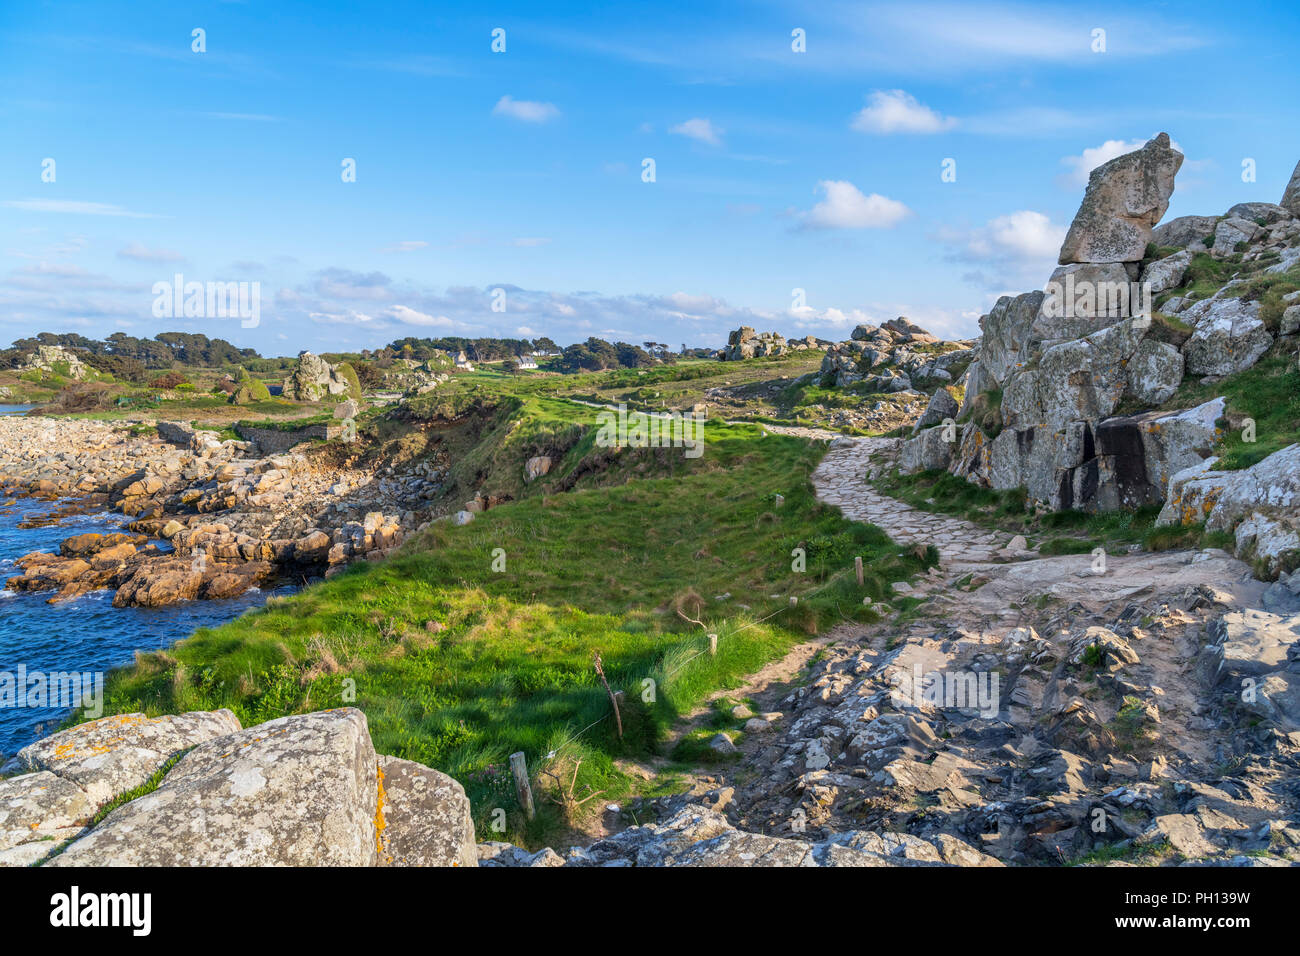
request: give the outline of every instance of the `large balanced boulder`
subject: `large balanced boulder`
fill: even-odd
[[[1136,262],[1143,258],[1154,227],[1164,215],[1174,188],[1174,179],[1184,159],[1183,154],[1172,148],[1169,135],[1161,133],[1141,148],[1111,160],[1091,172],[1084,200],[1065,238],[1058,259],[1062,265],[1072,263]]]

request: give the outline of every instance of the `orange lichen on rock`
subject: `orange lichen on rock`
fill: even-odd
[[[377,807],[375,815],[376,849],[381,858],[385,856],[385,852],[383,836],[386,825],[383,812],[385,802],[384,773],[381,767],[377,767]],[[387,862],[391,862],[390,856]]]

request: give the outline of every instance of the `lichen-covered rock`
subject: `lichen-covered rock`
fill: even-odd
[[[357,391],[348,374],[351,369],[343,365],[335,366],[309,351],[300,352],[298,363],[290,375],[283,380],[282,396],[292,400],[315,402],[320,401],[326,397],[342,395]],[[353,394],[353,398],[361,398],[359,394]]]
[[[1126,367],[1141,343],[1147,327],[1134,320],[1124,320],[1080,339],[1064,342],[1044,351],[1037,369],[1028,369],[1012,376],[1005,388],[1003,398],[1003,419],[1005,424],[1022,428],[1040,424],[1059,429],[1074,420],[1099,420],[1113,413],[1127,385]]]
[[[548,474],[552,465],[552,459],[548,456],[534,456],[527,461],[525,465],[525,477],[527,481],[533,481]]]
[[[1168,495],[1157,520],[1157,525],[1186,525],[1204,521],[1209,530],[1230,530],[1235,532],[1238,556],[1253,560],[1264,573],[1273,575],[1294,566],[1300,558],[1300,444],[1293,444],[1274,453],[1249,468],[1236,471],[1216,471],[1211,468],[1217,460],[1212,458],[1177,473],[1170,479]]]
[[[1015,297],[1007,296],[1000,297],[992,309],[980,322],[983,333],[979,362],[981,373],[990,378],[996,387],[1004,383],[1013,371],[1023,366],[1030,358],[1030,333],[1044,300],[1044,292],[1030,292]],[[967,394],[972,393],[968,385]]]
[[[948,388],[940,388],[935,390],[924,412],[913,427],[913,435],[918,434],[922,429],[942,423],[946,419],[955,419],[959,409],[958,403]]]
[[[84,380],[94,374],[95,370],[83,362],[78,354],[60,345],[38,345],[33,351],[22,358],[18,367],[19,371],[37,371],[47,374],[55,374],[78,381]]]
[[[1188,373],[1198,375],[1228,375],[1251,367],[1272,346],[1273,338],[1260,317],[1261,306],[1258,301],[1244,301],[1239,298],[1215,297],[1195,304],[1181,314],[1180,319],[1193,325],[1193,332],[1182,348]]]
[[[207,712],[199,711],[178,715],[150,718],[138,713],[107,717],[81,724],[31,744],[19,751],[16,759],[23,768],[33,771],[49,771],[79,787],[97,808],[120,794],[142,785],[174,755],[212,739],[239,730],[239,721],[228,709]]]
[[[364,714],[353,707],[281,718],[199,744],[173,767],[156,790],[123,805],[46,865],[65,866],[244,866],[255,865],[374,866],[378,856],[376,822],[379,782],[376,761]]]
[[[382,866],[453,866],[474,867],[479,865],[469,801],[461,785],[445,774],[414,762],[388,756],[379,756],[380,803],[376,817],[378,840],[378,863]]]
[[[1217,224],[1215,230],[1212,251],[1216,256],[1224,256],[1229,255],[1236,251],[1239,244],[1248,243],[1259,233],[1259,228],[1254,222],[1244,219],[1233,217],[1224,219]]]
[[[734,361],[764,356],[773,356],[785,354],[788,349],[786,339],[778,333],[772,332],[757,333],[752,327],[744,326],[730,333],[727,347],[722,352],[721,359]]]
[[[1147,285],[1151,294],[1155,295],[1181,285],[1192,260],[1192,253],[1184,250],[1151,263],[1142,273],[1141,282]]]
[[[0,780],[0,851],[36,841],[50,844],[50,838],[69,829],[84,826],[94,815],[96,807],[84,790],[72,782],[48,771],[37,772]],[[45,850],[52,850],[58,843],[51,843]]]
[[[1211,216],[1193,216],[1177,217],[1153,229],[1152,240],[1158,247],[1172,247],[1185,248],[1197,244],[1205,245],[1205,240],[1212,238],[1219,217]]]
[[[1092,262],[1136,262],[1143,258],[1155,225],[1164,215],[1174,188],[1174,179],[1184,159],[1183,154],[1173,149],[1167,133],[1161,133],[1139,149],[1111,160],[1092,171],[1083,202],[1065,238],[1059,257],[1060,264]]]
[[[1126,369],[1126,381],[1125,394],[1149,406],[1161,405],[1172,397],[1183,380],[1185,363],[1183,354],[1173,345],[1147,338],[1143,340],[1130,360]]]
[[[954,428],[950,438],[949,429],[943,426],[939,426],[922,431],[918,436],[901,443],[899,453],[899,466],[903,473],[914,473],[918,471],[947,468],[956,449],[957,436]]]

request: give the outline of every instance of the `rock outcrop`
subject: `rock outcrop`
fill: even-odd
[[[898,456],[903,471],[942,467],[975,483],[1001,490],[1024,487],[1032,500],[1053,509],[1107,510],[1163,503],[1171,515],[1184,513],[1169,487],[1174,474],[1200,465],[1219,446],[1223,400],[1179,408],[1178,399],[1185,376],[1197,376],[1205,384],[1251,369],[1282,337],[1300,331],[1300,308],[1288,319],[1293,297],[1267,303],[1249,274],[1267,278],[1300,265],[1300,221],[1285,204],[1242,203],[1222,217],[1183,217],[1153,229],[1167,207],[1182,158],[1163,133],[1143,147],[1093,170],[1084,200],[1062,247],[1060,263],[1044,291],[1002,297],[980,322],[982,330],[977,356],[964,377],[965,394],[952,427],[941,436],[929,433],[948,416],[929,415]],[[1240,548],[1264,540],[1265,566],[1276,570],[1278,549],[1290,539],[1275,515],[1254,539],[1250,532],[1263,520],[1221,510],[1215,526],[1229,531],[1233,522],[1246,522]],[[1242,272],[1206,296],[1192,280],[1205,272],[1194,258],[1208,256],[1242,264]],[[1151,242],[1168,254],[1148,258]],[[1193,482],[1187,494],[1200,494]]]
[[[821,348],[822,344],[813,336],[788,340],[780,334],[775,332],[757,333],[752,327],[744,326],[729,333],[727,346],[718,353],[718,357],[725,361],[736,361],[759,357],[784,355],[792,351],[798,351]]]
[[[284,379],[282,395],[286,398],[299,401],[318,402],[329,396],[349,395],[360,400],[360,389],[354,383],[355,372],[351,377],[347,374],[350,368],[344,365],[334,366],[309,351],[300,352],[297,367]]]
[[[1204,522],[1208,530],[1233,531],[1239,555],[1254,562],[1260,572],[1270,577],[1300,567],[1300,445],[1293,444],[1268,456],[1251,467],[1236,471],[1215,471],[1212,466],[1219,460],[1212,457],[1180,470],[1170,478],[1167,498],[1157,520],[1159,525],[1183,525]]]
[[[77,726],[24,748],[16,762],[26,773],[0,780],[0,865],[107,866],[477,866],[477,857],[469,804],[462,787],[446,775],[416,763],[375,754],[364,715],[352,707],[281,718],[244,730],[228,710],[149,719],[139,714],[110,717]],[[97,823],[91,823],[98,809],[148,782],[161,771],[156,787],[119,805]]]
[[[563,866],[576,867],[885,867],[1002,866],[1001,862],[952,837],[928,840],[905,833],[858,831],[847,831],[815,843],[740,830],[731,825],[723,814],[706,806],[689,805],[662,822],[633,827],[586,847],[571,850],[566,858],[548,849],[531,854],[505,843],[482,844],[479,849],[481,866],[529,867]]]
[[[58,345],[41,345],[24,357],[18,366],[18,372],[36,371],[49,375],[59,375],[77,381],[82,381],[94,374],[95,370],[84,362],[77,353]]]
[[[51,592],[51,600],[67,600],[97,589],[115,589],[115,605],[160,606],[186,600],[230,597],[290,575],[295,579],[337,572],[352,560],[384,558],[420,524],[435,517],[429,503],[439,494],[441,471],[432,460],[416,462],[412,474],[390,476],[318,466],[309,453],[257,456],[253,445],[173,422],[159,422],[157,439],[126,433],[121,426],[104,422],[0,417],[0,486],[7,492],[51,499],[76,498],[73,510],[114,509],[129,517],[129,533],[94,534],[65,542],[59,553],[35,552],[19,557],[5,585],[12,590]]]

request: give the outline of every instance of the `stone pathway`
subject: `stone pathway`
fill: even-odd
[[[1038,557],[1031,552],[1014,554],[1005,550],[1012,537],[1009,533],[982,528],[962,519],[918,510],[903,502],[876,492],[867,482],[873,456],[892,453],[899,440],[887,438],[852,438],[817,429],[764,425],[771,432],[832,441],[831,447],[811,477],[819,500],[840,507],[847,518],[877,525],[901,545],[934,545],[939,549],[942,568],[947,571],[960,570],[960,566],[987,564],[1000,557]]]

